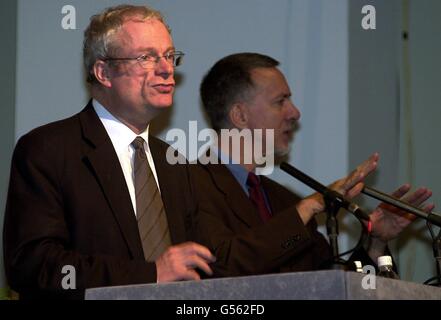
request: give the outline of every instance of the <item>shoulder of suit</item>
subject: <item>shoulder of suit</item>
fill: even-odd
[[[152,135],[149,135],[148,139],[149,141],[149,146],[153,146],[152,145],[159,149],[164,150],[168,148],[169,146],[169,144],[168,144],[162,140]]]
[[[78,132],[79,128],[79,114],[76,114],[68,118],[52,122],[38,127],[33,129],[19,138],[17,144],[23,147],[40,149],[44,147],[51,146],[56,146],[64,141],[70,137],[74,132]]]
[[[187,164],[188,162],[186,158],[176,149],[171,146],[167,143],[160,139],[152,135],[149,135],[149,147],[152,153],[153,157],[166,157],[170,156],[174,159],[178,159],[176,163],[183,164]]]

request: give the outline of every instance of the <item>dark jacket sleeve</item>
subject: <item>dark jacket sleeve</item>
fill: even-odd
[[[253,227],[248,230],[236,233],[225,225],[223,221],[208,213],[199,211],[199,241],[209,247],[213,252],[217,259],[213,267],[216,276],[234,276],[271,273],[278,272],[286,265],[286,271],[293,271],[291,264],[297,260],[300,268],[305,267],[302,256],[310,256],[309,250],[322,251],[325,257],[329,254],[327,245],[311,228],[307,228],[298,223],[295,211],[281,213],[265,225]],[[320,257],[318,253],[313,259],[307,258],[311,265],[305,269],[313,269],[320,264]]]

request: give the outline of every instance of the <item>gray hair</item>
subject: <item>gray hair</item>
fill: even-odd
[[[111,7],[99,14],[92,16],[89,25],[84,33],[83,54],[84,64],[87,75],[87,81],[90,83],[96,83],[97,81],[93,72],[93,67],[96,61],[113,55],[119,48],[118,44],[115,38],[115,34],[119,31],[124,23],[129,20],[138,20],[143,21],[151,19],[156,19],[162,22],[170,32],[169,28],[164,21],[164,18],[160,12],[146,6],[120,5],[119,6]]]

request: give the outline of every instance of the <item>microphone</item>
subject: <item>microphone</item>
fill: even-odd
[[[299,170],[285,162],[283,162],[279,165],[281,169],[293,177],[299,180],[313,189],[322,194],[325,198],[329,198],[338,203],[342,207],[353,214],[359,219],[370,221],[369,215],[357,205],[347,200],[344,196],[337,192],[328,188]]]
[[[422,218],[439,227],[441,227],[441,215],[434,212],[427,213],[422,210],[400,200],[386,194],[375,189],[365,186],[361,192],[371,197],[384,202],[401,209],[409,212],[421,218]]]

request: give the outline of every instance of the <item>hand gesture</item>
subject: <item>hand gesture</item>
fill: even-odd
[[[364,186],[363,180],[372,172],[376,169],[379,157],[378,153],[374,153],[354,170],[346,177],[338,180],[331,184],[329,188],[336,191],[349,199],[350,199],[358,195]],[[325,203],[322,195],[318,193],[315,193],[304,199],[297,204],[297,210],[304,224],[308,223],[311,218],[316,214],[325,211]]]
[[[206,247],[193,242],[186,242],[181,244],[169,247],[158,259],[156,262],[157,272],[157,282],[165,282],[181,280],[199,280],[200,278],[199,274],[195,271],[197,267],[209,275],[212,275],[212,271],[208,264],[216,261],[216,259]]]
[[[397,237],[412,221],[416,219],[416,216],[410,213],[383,202],[372,212],[370,216],[372,223],[372,232],[371,236],[380,240],[386,243],[391,240]],[[421,206],[423,211],[429,212],[434,209],[434,204],[429,204],[423,205],[424,202],[431,197],[432,193],[428,188],[418,188],[416,191],[409,193],[411,187],[409,184],[405,184],[392,193],[392,196],[401,200],[413,206],[417,207]]]

